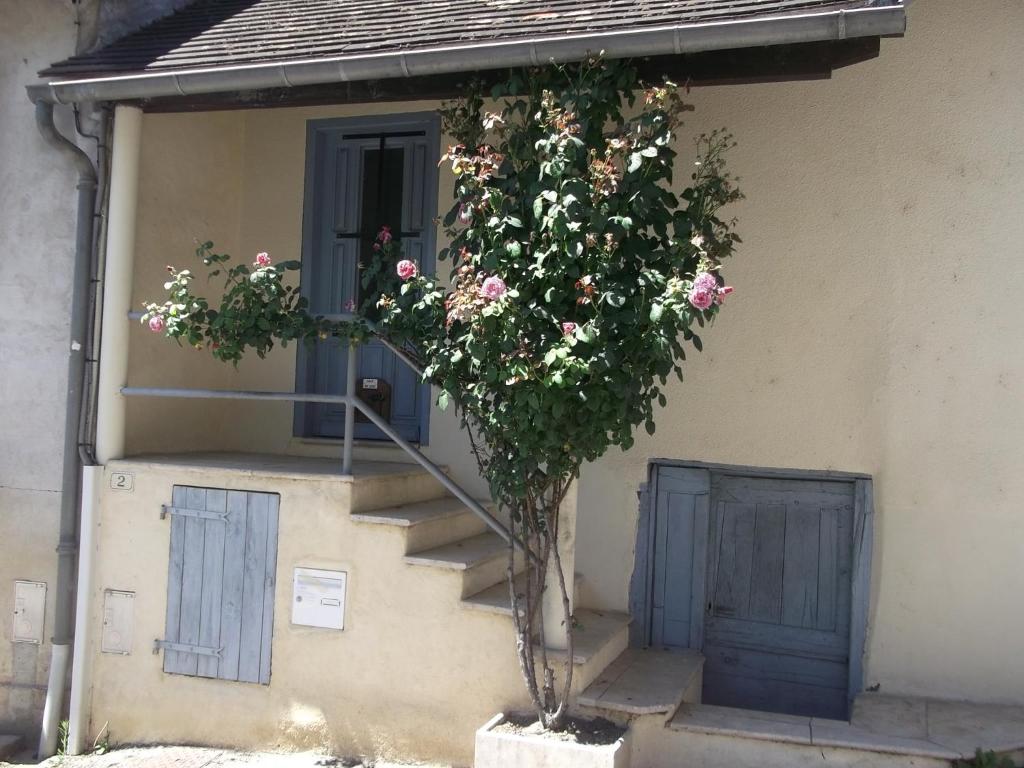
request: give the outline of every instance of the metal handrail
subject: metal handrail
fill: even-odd
[[[357,344],[350,341],[348,345],[345,395],[336,395],[309,393],[162,387],[121,387],[121,394],[125,396],[160,397],[195,399],[222,399],[284,401],[343,405],[345,409],[345,425],[343,441],[342,473],[352,475],[354,418],[356,409],[362,412],[367,419],[420,465],[507,543],[513,543],[520,551],[525,551],[521,542],[498,520],[418,449],[406,440],[363,401],[354,395],[357,363]],[[382,335],[373,323],[362,318],[367,323],[371,333],[405,364],[422,377],[423,371],[407,353]],[[350,320],[358,316],[347,314],[331,315],[331,319]],[[134,311],[129,313],[129,319],[139,320],[143,313]]]
[[[123,396],[162,397],[192,399],[222,399],[300,402],[337,404],[345,406],[346,427],[343,451],[343,474],[352,475],[352,437],[355,409],[359,410],[391,440],[400,447],[507,543],[512,541],[512,535],[506,527],[492,515],[438,466],[399,434],[361,399],[350,394],[340,395],[288,392],[165,387],[137,387],[127,386],[120,389]],[[356,345],[350,344],[346,385],[350,393],[354,388],[356,361]],[[521,544],[516,540],[515,545],[522,550]]]

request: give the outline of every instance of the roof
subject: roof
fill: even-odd
[[[509,42],[579,36],[658,27],[742,21],[827,11],[900,6],[899,0],[200,0],[100,49],[60,61],[39,74],[72,78],[117,74],[169,72],[203,68],[274,63],[454,47],[494,41]]]
[[[199,0],[100,49],[61,61],[40,73],[45,82],[28,86],[29,98],[61,103],[87,101],[148,103],[267,92],[298,92],[343,84],[386,81],[427,84],[466,73],[581,59],[600,51],[610,58],[642,58],[713,52],[772,50],[805,44],[837,45],[903,34],[906,22],[903,0]]]

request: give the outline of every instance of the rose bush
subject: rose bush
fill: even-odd
[[[566,629],[572,658],[572,617],[558,545],[559,508],[580,468],[613,447],[631,448],[638,425],[653,433],[655,408],[666,405],[668,376],[682,377],[687,344],[700,351],[698,330],[712,321],[732,289],[722,280],[721,264],[740,240],[720,210],[741,196],[723,158],[732,141],[724,131],[698,137],[694,170],[680,192],[674,191],[675,135],[686,107],[674,83],[643,88],[629,62],[605,62],[595,58],[576,65],[538,69],[514,75],[494,89],[495,111],[485,110],[483,96],[475,90],[443,111],[445,131],[457,141],[443,158],[455,176],[455,200],[443,223],[451,244],[439,254],[452,265],[447,283],[403,258],[389,228],[383,227],[371,249],[375,257],[363,266],[361,313],[377,318],[376,332],[410,348],[424,364],[424,377],[438,387],[441,408],[454,402],[492,496],[511,519],[514,538],[527,553],[524,591],[515,588],[516,549],[510,544],[508,576],[520,665],[537,714],[546,727],[559,728],[564,722],[573,666],[567,665],[557,692],[555,671],[542,642],[545,621],[558,620]],[[216,308],[192,291],[192,273],[169,268],[168,301],[146,306],[149,328],[199,347],[208,346],[219,360],[237,361],[250,348],[261,356],[277,342],[333,336],[364,341],[370,326],[359,320],[339,323],[312,316],[297,289],[282,279],[298,262],[274,263],[261,253],[252,264],[227,268],[226,292]],[[556,620],[537,609],[547,588],[560,592],[564,616]],[[197,253],[216,275],[227,259],[206,242]],[[546,584],[549,564],[557,584]]]
[[[309,314],[307,300],[301,296],[298,286],[287,282],[285,275],[300,268],[300,262],[292,260],[274,264],[268,252],[258,253],[252,264],[228,265],[231,256],[215,252],[213,243],[208,241],[197,246],[196,255],[209,270],[208,279],[225,275],[224,292],[215,305],[194,291],[194,275],[191,270],[180,270],[168,265],[169,280],[163,284],[169,298],[161,303],[146,302],[142,321],[153,331],[199,349],[208,348],[217,359],[237,364],[250,349],[262,358],[278,343],[285,347],[292,341],[312,341],[334,337],[361,341],[369,335],[366,324],[360,320],[337,322]]]
[[[732,289],[723,283],[720,267],[739,239],[718,211],[741,196],[723,163],[731,138],[721,131],[699,138],[695,169],[682,192],[673,192],[674,137],[685,107],[673,83],[642,89],[630,64],[593,59],[576,66],[540,69],[495,88],[498,111],[485,111],[482,97],[475,93],[444,111],[445,129],[457,141],[445,158],[455,176],[455,202],[444,222],[451,244],[440,255],[451,262],[450,283],[401,268],[401,290],[380,300],[382,330],[394,340],[411,344],[426,365],[426,377],[440,387],[439,404],[455,402],[493,497],[510,515],[516,536],[530,553],[523,595],[513,587],[513,549],[508,572],[521,668],[539,716],[546,727],[560,728],[571,683],[571,664],[556,693],[554,670],[543,647],[535,647],[532,638],[544,635],[544,614],[536,609],[544,589],[560,589],[572,654],[572,618],[557,543],[558,508],[579,468],[614,446],[629,449],[638,424],[653,433],[655,404],[666,405],[665,383],[673,372],[681,378],[686,343],[702,348],[696,330],[711,321]],[[639,90],[643,100],[633,116],[625,114]],[[558,584],[545,583],[550,561]]]

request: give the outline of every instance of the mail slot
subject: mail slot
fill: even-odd
[[[386,422],[390,420],[391,406],[391,389],[388,382],[380,378],[360,378],[356,395]],[[367,422],[370,420],[357,408],[355,416],[357,421]]]

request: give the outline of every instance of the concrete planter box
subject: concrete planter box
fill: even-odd
[[[539,735],[535,736],[493,732],[495,728],[506,721],[505,714],[498,714],[476,732],[474,768],[629,768],[629,732],[625,734],[614,743],[607,745],[584,745]]]

